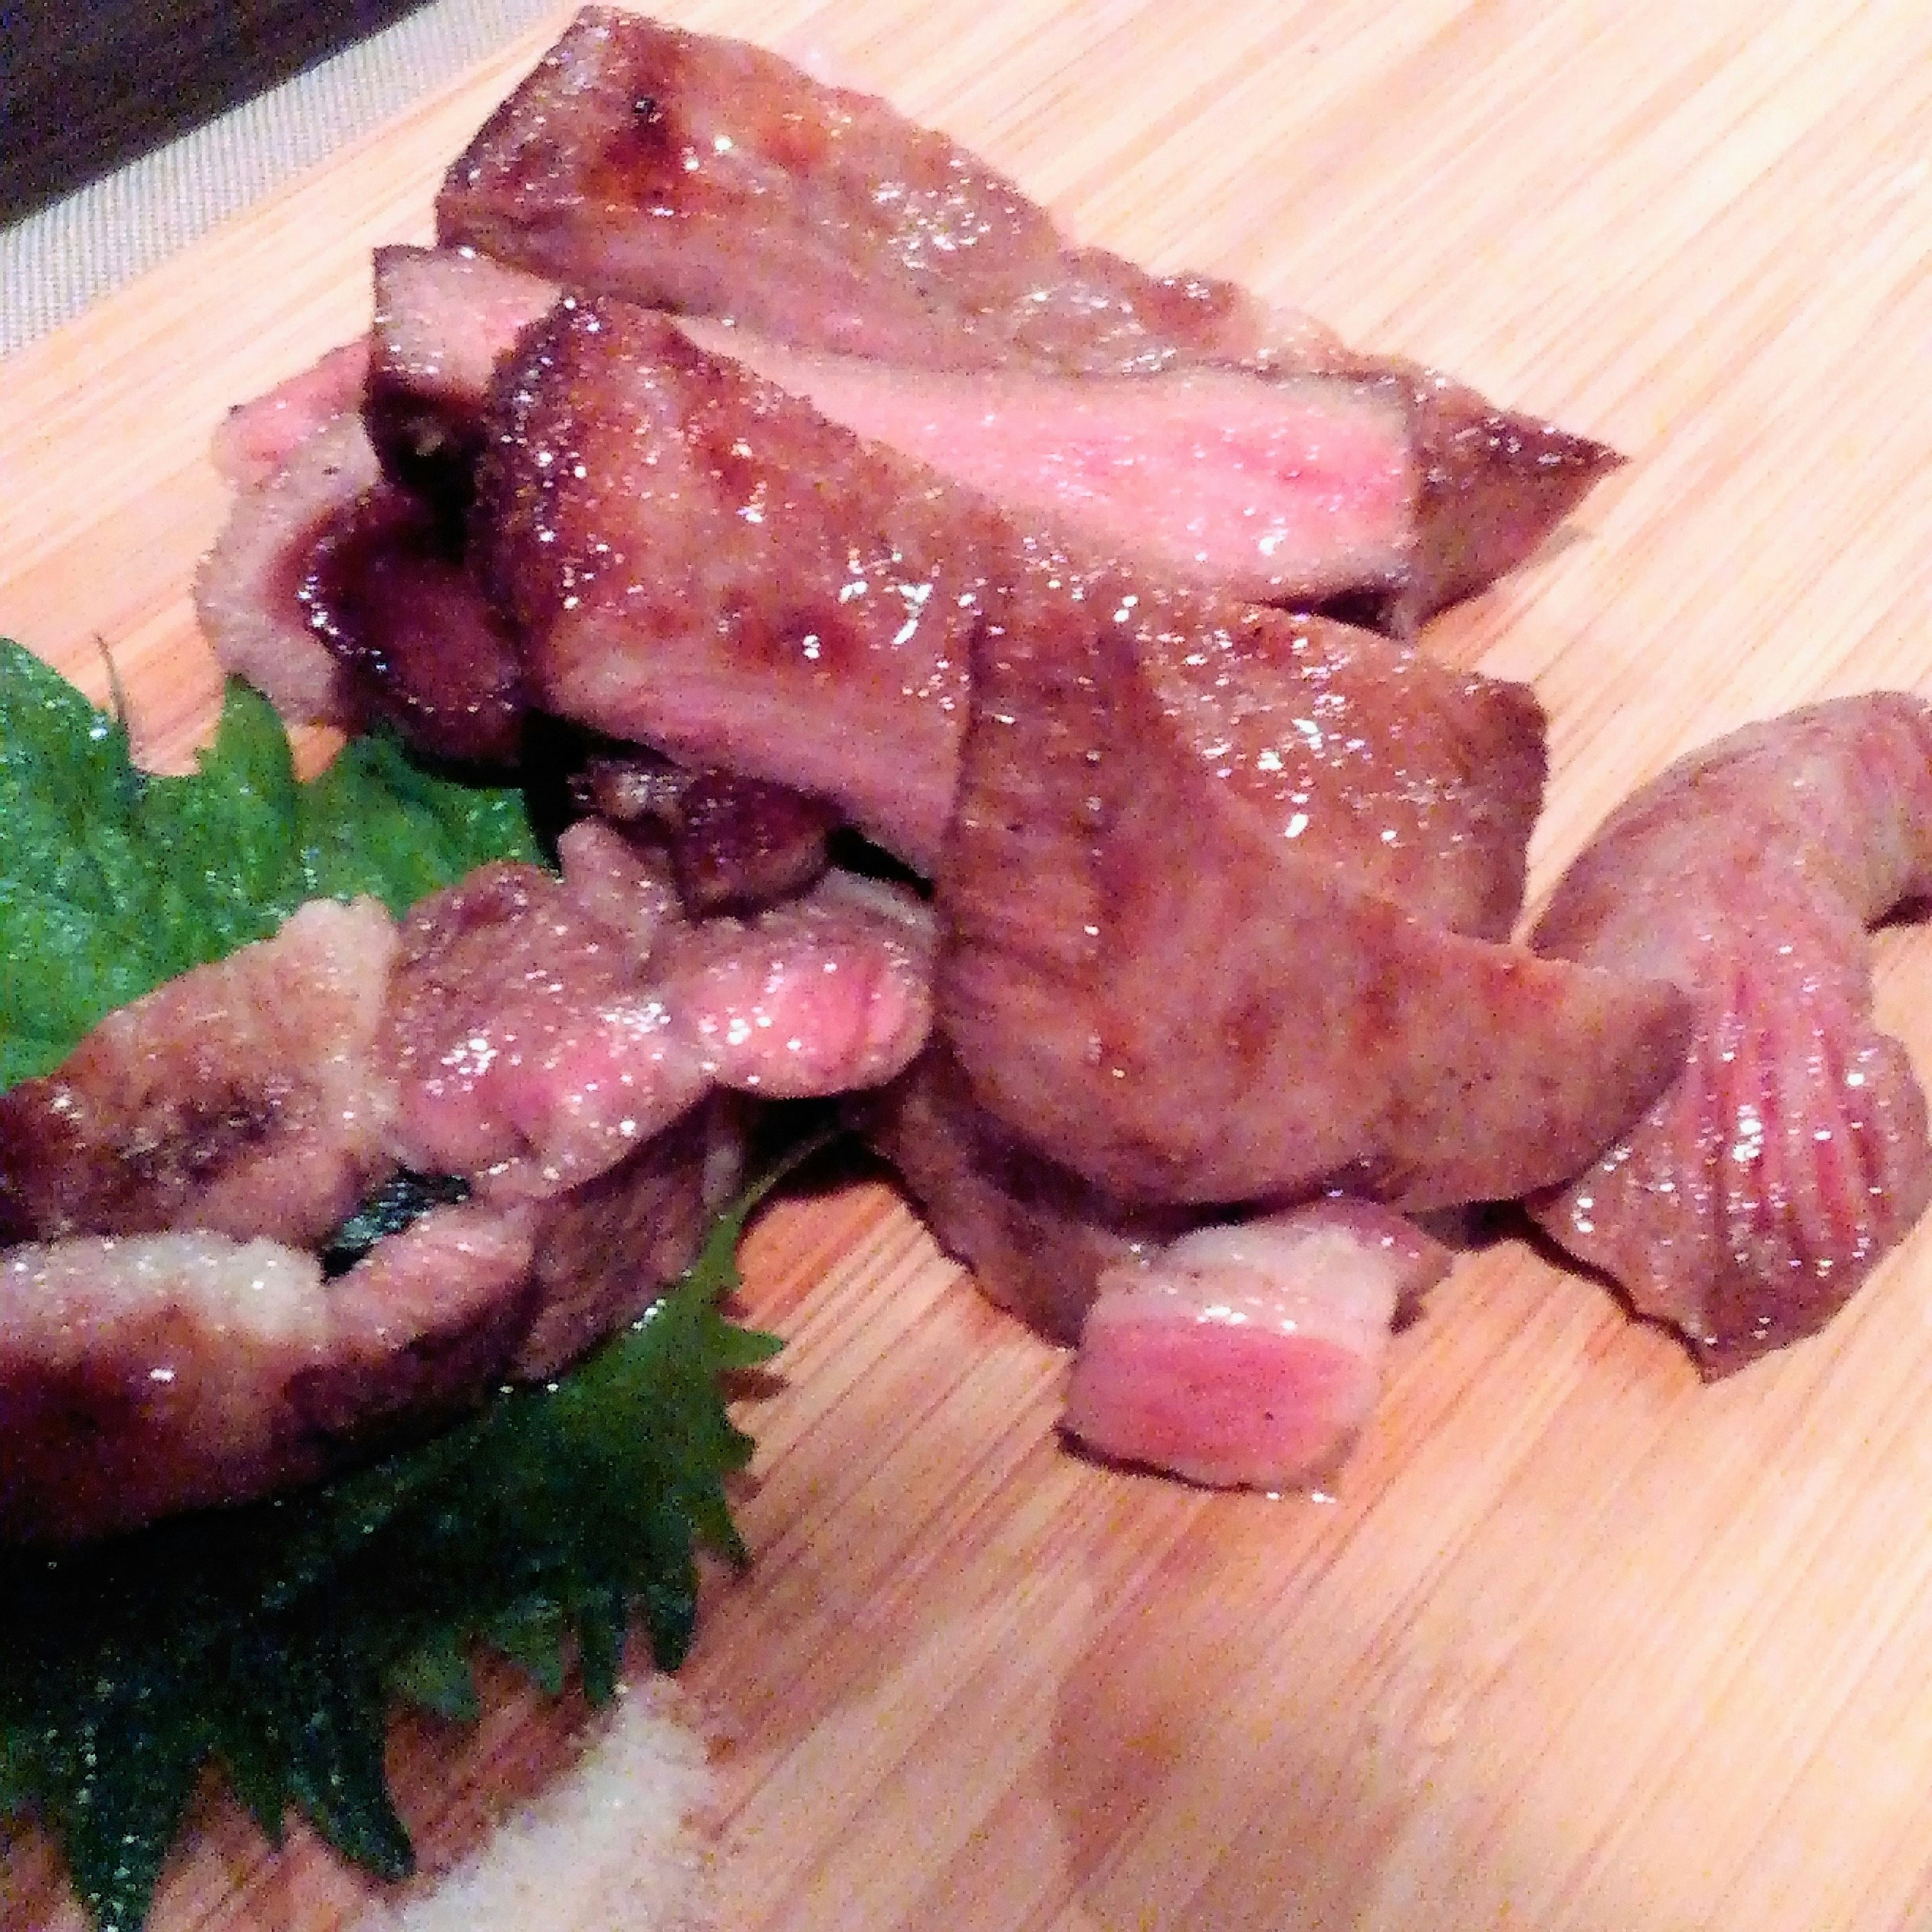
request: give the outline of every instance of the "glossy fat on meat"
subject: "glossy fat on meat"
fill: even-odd
[[[1181,349],[1225,357],[1256,355],[1282,333],[1258,303],[1229,284],[1197,277],[1156,278],[1105,250],[1074,248],[1016,185],[938,133],[915,128],[876,97],[820,85],[779,57],[740,41],[698,34],[608,8],[587,7],[449,170],[436,202],[438,237],[570,286],[689,314],[733,316],[780,339],[924,366],[988,369],[1018,358],[1085,374],[1160,366]],[[1334,340],[1306,322],[1294,332],[1298,352],[1317,360]]]
[[[1379,610],[1404,632],[1442,604],[1472,593],[1520,562],[1616,459],[1605,448],[1490,406],[1473,392],[1423,374],[1366,364],[1357,371],[1278,370],[1192,359],[1139,374],[1072,376],[1027,368],[985,372],[931,371],[791,348],[740,327],[687,321],[686,332],[715,352],[731,356],[861,435],[883,442],[996,500],[1021,523],[1095,554],[1126,558],[1175,579],[1253,601],[1305,608],[1339,601]]]
[[[284,469],[301,443],[339,416],[355,412],[362,405],[371,362],[371,338],[365,335],[332,350],[266,394],[230,409],[213,438],[211,454],[217,472],[238,488],[248,489],[268,482]]]
[[[272,937],[179,976],[103,1020],[56,1070],[0,1095],[0,1239],[49,1240],[75,1234],[125,1234],[194,1226],[243,1240],[259,1235],[302,1246],[320,1241],[393,1166],[388,1147],[394,1092],[377,1044],[397,940],[392,921],[376,900],[319,902],[300,908]]]
[[[725,916],[688,926],[665,915],[662,881],[606,826],[573,828],[563,880],[532,866],[500,862],[424,901],[405,921],[386,1040],[398,1084],[397,1148],[406,1166],[471,1176],[492,1198],[544,1198],[593,1178],[671,1124],[717,1085],[782,1099],[822,1096],[889,1080],[916,1054],[930,1027],[930,922],[910,894],[831,874],[806,896],[745,921]]]
[[[326,1283],[316,1256],[274,1242],[200,1231],[117,1238],[88,1236],[14,1247],[0,1258],[0,1537],[10,1541],[66,1541],[123,1529],[184,1509],[243,1500],[323,1473],[340,1460],[356,1436],[406,1414],[424,1420],[481,1396],[506,1358],[530,1266],[530,1240],[459,1208],[439,1210],[335,1283]],[[412,1262],[428,1264],[436,1292],[425,1297],[408,1292]]]
[[[1289,836],[1267,831],[1192,751],[1136,648],[1138,609],[1104,586],[1042,568],[1027,608],[977,639],[975,703],[958,807],[938,887],[950,941],[941,953],[935,1017],[983,1105],[1037,1147],[1124,1201],[1189,1203],[1292,1198],[1335,1185],[1412,1209],[1518,1195],[1574,1175],[1658,1095],[1682,1061],[1689,1004],[1669,982],[1591,970],[1426,926],[1336,864],[1366,827],[1336,802],[1347,778],[1309,747],[1306,820]]]
[[[1202,1228],[1145,1259],[1111,1268],[1102,1276],[1067,1386],[1061,1426],[1091,1451],[1208,1485],[1279,1490],[1325,1478],[1340,1466],[1374,1408],[1388,1335],[1400,1307],[1417,1299],[1448,1271],[1450,1252],[1402,1216],[1360,1202],[1327,1200],[1244,1223]]]
[[[976,1286],[992,1300],[1055,1342],[1076,1343],[1102,1276],[1109,1268],[1143,1258],[1198,1222],[1194,1211],[1129,1208],[1039,1152],[978,1105],[951,1054],[935,1043],[899,1078],[847,1110],[867,1143],[892,1166],[939,1244],[971,1268]]]
[[[948,817],[966,705],[969,635],[1006,534],[996,514],[688,342],[662,316],[601,301],[557,310],[525,340],[500,380],[494,440],[478,478],[481,561],[500,603],[518,627],[535,700],[562,716],[623,739],[648,742],[694,765],[716,766],[834,800],[856,826],[917,868],[931,872]]]
[[[1366,632],[1167,588],[1151,576],[1044,562],[992,506],[881,447],[862,444],[797,399],[698,349],[659,316],[602,300],[552,313],[502,372],[496,440],[481,473],[479,506],[488,573],[524,640],[526,671],[543,704],[598,730],[828,798],[877,841],[929,874],[953,805],[974,632],[1023,592],[1026,622],[1059,626],[1058,606],[1024,587],[1054,568],[1129,611],[1177,729],[1267,836],[1314,847],[1433,922],[1486,934],[1507,931],[1520,902],[1527,839],[1542,793],[1543,717],[1525,688],[1448,668]]]
[[[1866,927],[1932,887],[1932,715],[1916,697],[1881,693],[1825,703],[1741,731],[1673,766],[1613,813],[1564,876],[1532,936],[1539,952],[1676,979],[1693,993],[1697,1022],[1684,1070],[1637,1124],[1565,1190],[1532,1204],[1540,1223],[1571,1252],[1616,1279],[1639,1311],[1679,1328],[1707,1376],[1723,1375],[1823,1326],[1919,1216],[1932,1193],[1925,1102],[1903,1046],[1874,1028]]]
[[[296,596],[310,638],[320,640],[352,682],[358,709],[389,721],[414,747],[436,760],[489,765],[514,764],[520,750],[524,709],[522,676],[518,649],[461,562],[460,545],[422,498],[382,480],[336,511],[308,541]]]
[[[272,476],[237,494],[220,535],[198,567],[193,590],[197,616],[224,670],[242,678],[268,698],[287,722],[356,726],[361,710],[351,673],[314,630],[301,593],[315,545],[378,480],[380,469],[358,415],[352,411],[331,418],[301,441]]]

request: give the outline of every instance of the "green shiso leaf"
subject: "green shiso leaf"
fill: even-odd
[[[536,859],[538,848],[520,791],[463,784],[422,769],[388,736],[355,740],[314,782],[298,782],[285,731],[266,699],[231,680],[216,737],[190,776],[157,777],[133,766],[126,730],[17,644],[0,639],[0,1089],[52,1069],[99,1019],[178,974],[270,934],[306,898],[375,894],[394,913],[494,858]]]

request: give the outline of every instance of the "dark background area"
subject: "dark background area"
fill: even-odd
[[[413,10],[418,0],[0,0],[0,220],[10,220],[103,173]]]

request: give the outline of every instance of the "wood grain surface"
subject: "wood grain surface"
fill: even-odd
[[[1460,1266],[1399,1344],[1382,1410],[1331,1498],[1215,1497],[1083,1465],[1053,1438],[1061,1360],[983,1304],[882,1185],[866,1179],[772,1214],[748,1244],[748,1312],[789,1336],[782,1389],[747,1412],[762,1448],[741,1511],[755,1568],[715,1593],[687,1678],[722,1731],[723,1912],[733,1930],[1502,1928],[1586,1932],[1922,1926],[1932,1918],[1932,1234],[1922,1229],[1826,1336],[1707,1390],[1674,1346],[1508,1228]],[[1535,682],[1552,717],[1553,783],[1533,854],[1538,894],[1612,802],[1686,746],[1815,695],[1932,680],[1932,10],[1921,0],[854,0],[834,5],[718,0],[668,11],[817,58],[982,148],[1088,236],[1167,266],[1213,269],[1621,446],[1633,458],[1536,565],[1437,628],[1431,649]],[[102,692],[111,649],[148,756],[177,764],[209,718],[217,682],[186,600],[190,572],[224,508],[205,450],[219,412],[363,326],[370,244],[424,236],[438,172],[542,43],[536,38],[0,369],[0,625]],[[228,1801],[211,1792],[157,1914],[166,1932],[333,1928],[365,1892],[299,1833],[272,1856]],[[548,1775],[572,1714],[507,1692],[475,1738],[404,1726],[398,1769],[433,1862],[476,1837],[492,1806]],[[1932,1070],[1932,939],[1906,929],[1880,937],[1880,1013]],[[9,1925],[76,1925],[46,1850],[22,1834],[8,1852],[0,1915]]]

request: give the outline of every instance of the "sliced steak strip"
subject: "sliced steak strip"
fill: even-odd
[[[1133,376],[1073,376],[1028,368],[982,372],[931,371],[790,347],[738,326],[687,321],[685,331],[705,347],[736,358],[863,436],[885,443],[996,500],[1021,523],[1084,550],[1132,561],[1174,579],[1250,600],[1304,608],[1336,602],[1376,610],[1403,632],[1444,604],[1474,593],[1522,560],[1615,459],[1602,448],[1490,406],[1473,392],[1420,373],[1368,366],[1355,373],[1279,370],[1192,359]]]
[[[1399,1215],[1358,1201],[1324,1200],[1245,1223],[1203,1228],[1137,1263],[1110,1268],[1102,1278],[1067,1388],[1062,1426],[1090,1450],[1211,1486],[1283,1489],[1331,1476],[1352,1446],[1379,1395],[1382,1358],[1396,1316],[1448,1273],[1450,1252]]]
[[[1566,1249],[1620,1282],[1639,1311],[1679,1328],[1707,1377],[1721,1376],[1823,1326],[1932,1199],[1932,1154],[1923,1094],[1901,1044],[1874,1028],[1865,927],[1932,888],[1932,712],[1915,696],[1880,693],[1822,704],[1736,733],[1671,767],[1614,812],[1565,875],[1532,937],[1539,952],[1678,980],[1693,994],[1697,1024],[1684,1071],[1641,1119],[1570,1186],[1533,1204],[1538,1220]]]
[[[826,422],[805,405],[693,346],[663,317],[602,301],[553,311],[501,373],[494,439],[478,478],[479,562],[520,635],[535,700],[566,717],[681,758],[834,799],[857,827],[920,870],[932,871],[949,812],[966,700],[969,634],[1006,535],[998,514]]]
[[[941,956],[937,1018],[983,1105],[1039,1148],[1124,1200],[1204,1203],[1294,1197],[1338,1186],[1411,1208],[1514,1196],[1574,1174],[1655,1097],[1680,1064],[1689,1026],[1688,1002],[1672,985],[1570,967],[1424,926],[1331,862],[1336,847],[1360,832],[1333,805],[1337,778],[1318,757],[1301,759],[1313,806],[1298,838],[1267,834],[1186,743],[1136,647],[1137,609],[1109,586],[1040,569],[1003,623],[986,625],[975,642],[975,700],[958,808],[938,885],[950,941]]]
[[[682,757],[826,796],[876,841],[930,874],[956,789],[974,633],[1023,580],[1053,567],[982,500],[822,418],[806,404],[694,346],[661,316],[601,299],[556,311],[527,336],[500,380],[497,434],[479,479],[482,560],[524,641],[528,676],[542,702],[581,723]],[[1094,586],[1130,614],[1167,706],[1220,785],[1274,837],[1299,842],[1436,922],[1484,933],[1505,931],[1516,910],[1543,776],[1542,714],[1523,688],[1449,670],[1367,632],[1164,588],[1156,580],[1118,574]]]
[[[20,1084],[0,1097],[0,1239],[48,1240],[74,1234],[123,1234],[189,1226],[307,1246],[320,1243],[392,1164],[388,1147],[394,1091],[377,1044],[397,935],[386,912],[372,898],[346,905],[320,901],[298,909],[274,936],[180,976],[104,1020],[53,1074]]]
[[[1192,277],[1157,278],[1104,250],[1070,248],[1041,208],[942,134],[915,128],[877,98],[820,85],[778,57],[742,42],[692,34],[608,8],[588,7],[450,169],[437,201],[438,236],[562,283],[691,314],[733,316],[773,336],[890,361],[959,368],[994,368],[1017,358],[1088,374],[1161,366],[1180,347],[1217,356],[1249,356],[1267,346],[1268,317],[1258,303],[1228,284]]]
[[[1228,283],[1198,277],[1156,278],[1103,250],[1070,248],[1041,208],[944,136],[913,126],[876,98],[823,86],[776,57],[742,43],[694,35],[603,8],[588,8],[447,176],[438,204],[439,235],[562,283],[695,316],[728,318],[776,342],[935,370],[1030,370],[1078,376],[1146,374],[1180,362],[1253,362],[1382,381],[1408,390],[1415,422],[1420,492],[1401,584],[1381,601],[1385,620],[1403,630],[1525,559],[1618,458],[1604,446],[1493,406],[1469,389],[1412,367],[1354,355],[1306,324],[1280,338],[1254,299]]]

